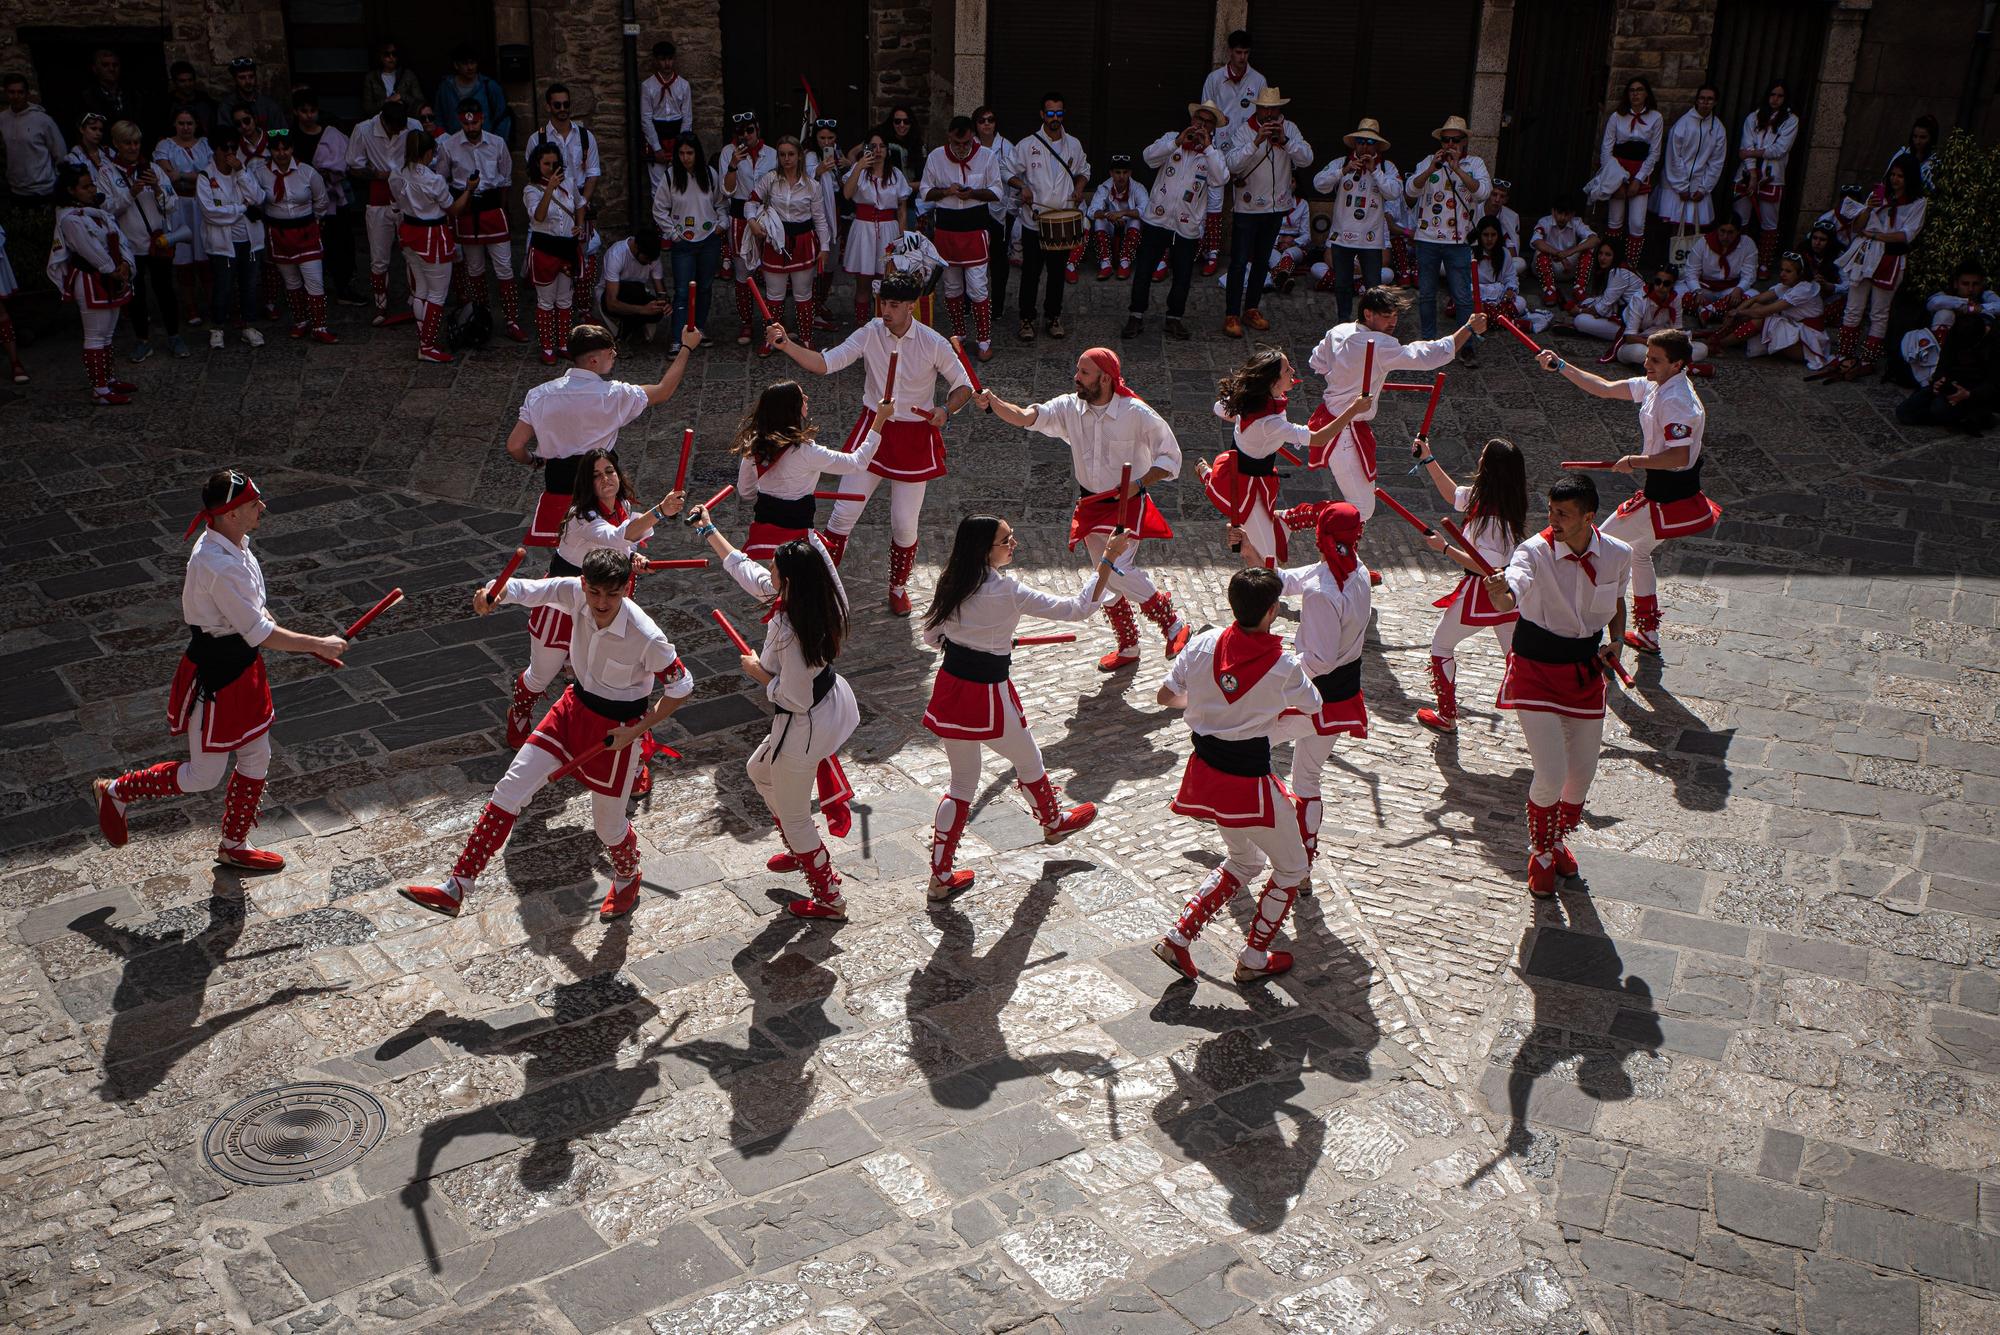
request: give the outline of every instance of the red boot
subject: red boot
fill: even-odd
[[[251,848],[245,841],[250,830],[257,822],[257,813],[267,781],[262,778],[248,778],[239,771],[233,771],[226,791],[221,831],[222,840],[217,853],[217,861],[243,869],[258,872],[274,872],[282,869],[286,862],[280,854]]]
[[[814,348],[817,303],[809,298],[803,301],[795,301],[794,306],[796,325],[794,337],[801,347],[810,350]]]
[[[552,365],[556,362],[555,349],[555,313],[553,308],[546,308],[536,305],[534,314],[538,343],[539,358],[544,365]]]
[[[454,355],[444,349],[439,342],[442,323],[443,308],[438,304],[425,302],[423,306],[423,313],[419,329],[418,359],[425,362],[447,364],[455,361]]]
[[[820,537],[823,545],[836,568],[840,565],[850,538],[849,534],[836,533],[830,530],[821,530]]]
[[[100,830],[112,847],[123,847],[129,838],[124,808],[133,801],[180,795],[182,790],[178,782],[180,762],[165,761],[141,770],[129,772],[114,780],[97,779],[93,786],[98,797]]]
[[[566,358],[570,355],[569,337],[572,326],[572,308],[567,306],[558,306],[555,311],[556,352],[559,357]]]
[[[1272,877],[1259,897],[1256,917],[1246,934],[1246,947],[1235,966],[1234,979],[1239,986],[1261,981],[1286,973],[1292,968],[1294,961],[1291,952],[1269,949],[1271,943],[1299,894],[1300,886],[1280,887]],[[1245,957],[1263,956],[1260,963],[1250,963]]]
[[[1323,802],[1321,798],[1294,795],[1294,811],[1301,837],[1306,853],[1308,870],[1316,860],[1318,847],[1318,836],[1323,818]]]
[[[945,303],[953,335],[961,340],[965,338],[966,328],[967,302],[965,295],[945,297]]]
[[[1105,614],[1116,635],[1116,650],[1100,658],[1097,666],[1100,672],[1112,672],[1135,664],[1138,660],[1139,635],[1132,605],[1121,595],[1106,606]]]
[[[1583,808],[1582,804],[1559,801],[1556,806],[1555,841],[1551,850],[1553,870],[1557,876],[1574,877],[1578,872],[1578,864],[1572,852],[1567,848],[1566,837],[1568,833],[1580,827]]]
[[[947,900],[970,888],[976,878],[973,872],[952,870],[955,854],[969,816],[969,804],[948,794],[941,799],[935,815],[931,848],[931,876],[926,897],[934,902]]]
[[[517,750],[526,743],[534,728],[533,709],[542,693],[529,687],[524,672],[517,677],[506,722],[506,740],[509,747]]]
[[[309,331],[312,341],[324,345],[332,345],[338,343],[338,338],[331,330],[327,321],[327,299],[324,293],[307,295],[307,308],[310,327]]]
[[[785,846],[784,851],[772,855],[767,859],[766,866],[769,872],[784,874],[800,870],[801,864],[799,859],[791,850],[782,827],[774,820],[774,828],[780,840]]]
[[[1154,955],[1190,981],[1197,977],[1198,971],[1191,958],[1190,947],[1208,921],[1243,885],[1230,873],[1218,867],[1186,903],[1173,929],[1154,945]]]
[[[913,543],[907,547],[892,542],[890,552],[888,605],[891,614],[900,617],[911,615],[912,605],[907,590],[907,582],[913,570],[917,546]]]
[[[1219,211],[1206,213],[1201,243],[1203,258],[1202,277],[1212,276],[1218,271],[1222,216]]]
[[[1632,602],[1632,628],[1626,631],[1625,643],[1639,652],[1658,656],[1661,652],[1657,633],[1661,620],[1657,594],[1651,595],[1634,595]]]
[[[492,858],[506,842],[517,817],[489,801],[470,834],[445,886],[405,886],[401,891],[404,897],[436,912],[455,917],[460,912],[464,896]]]
[[[1528,889],[1532,896],[1545,898],[1555,895],[1555,874],[1553,851],[1556,843],[1557,809],[1554,805],[1540,805],[1528,800],[1527,809],[1531,854],[1527,873]]]
[[[1426,707],[1417,712],[1416,718],[1419,723],[1435,731],[1446,733],[1455,733],[1457,715],[1455,688],[1455,657],[1432,655],[1430,659],[1430,674],[1437,703],[1435,709]]]
[[[498,279],[498,285],[505,322],[505,333],[508,338],[518,343],[526,343],[528,335],[519,322],[518,284],[516,279]]]
[[[840,878],[831,866],[829,850],[822,844],[800,856],[800,864],[811,892],[811,897],[793,900],[786,907],[794,917],[835,921],[847,921],[846,905],[839,891]]]
[[[289,336],[294,339],[302,338],[308,330],[308,314],[305,300],[306,294],[303,288],[287,288],[286,293],[288,306],[291,318]]]
[[[636,907],[641,884],[640,859],[636,830],[629,823],[624,836],[616,845],[607,845],[606,852],[613,870],[613,883],[600,907],[600,921],[610,921],[628,914]]]
[[[1191,629],[1175,610],[1170,594],[1162,590],[1141,604],[1139,610],[1158,626],[1163,636],[1164,656],[1169,659],[1175,658],[1185,646],[1191,634]]]
[[[1095,819],[1096,807],[1091,803],[1081,803],[1065,809],[1060,806],[1057,792],[1045,774],[1035,781],[1018,784],[1030,799],[1031,809],[1044,829],[1045,843],[1054,844],[1087,827]]]

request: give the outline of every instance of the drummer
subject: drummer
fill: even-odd
[[[1048,94],[1042,101],[1040,130],[1017,143],[1008,184],[1019,191],[1024,211],[1020,340],[1030,342],[1035,339],[1036,295],[1039,280],[1045,288],[1041,312],[1050,338],[1066,337],[1061,311],[1070,252],[1085,243],[1084,219],[1080,209],[1089,183],[1089,164],[1082,141],[1064,131],[1065,105],[1060,95]],[[1025,235],[1030,225],[1042,236]]]

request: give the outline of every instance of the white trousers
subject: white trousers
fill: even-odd
[[[1841,319],[1845,328],[1859,328],[1865,313],[1867,321],[1867,336],[1879,340],[1886,336],[1892,302],[1896,294],[1897,288],[1884,288],[1871,281],[1852,285]]]
[[[990,749],[1014,766],[1016,779],[1025,785],[1045,776],[1045,769],[1038,744],[1030,731],[1020,723],[1010,701],[1001,707],[1005,722],[1001,737],[983,741],[945,738],[941,740],[950,765],[949,796],[969,803],[978,790],[982,772],[982,749]]]
[[[203,732],[207,705],[197,701],[187,733],[189,760],[181,764],[177,772],[177,783],[183,793],[207,791],[219,785],[227,772],[230,756],[235,756],[237,770],[245,779],[265,779],[273,753],[269,731],[231,752],[209,752],[202,749],[199,740]]]
[[[122,307],[112,307],[96,309],[78,304],[82,327],[82,344],[85,349],[98,349],[111,347]]]
[[[426,313],[425,306],[443,306],[448,298],[452,265],[448,263],[435,263],[417,258],[414,254],[406,254],[412,311],[421,320]]]
[[[772,731],[746,761],[745,771],[778,824],[789,849],[800,856],[819,848],[823,842],[811,812],[818,758],[796,740],[780,749],[789,717],[781,714],[774,722]]]
[[[1288,887],[1302,884],[1308,877],[1308,865],[1304,846],[1295,817],[1281,806],[1274,824],[1268,827],[1219,827],[1227,852],[1222,868],[1254,893],[1254,879],[1269,865],[1277,884]]]
[[[942,273],[940,287],[942,295],[948,298],[967,296],[974,302],[989,300],[990,294],[988,267],[984,263],[972,266],[947,265]]]
[[[570,307],[573,303],[574,289],[574,280],[569,274],[559,272],[549,284],[533,284],[537,308],[548,310]]]
[[[1627,515],[1616,515],[1599,526],[1601,533],[1614,537],[1630,546],[1633,554],[1631,569],[1631,590],[1634,596],[1651,596],[1657,592],[1657,580],[1653,553],[1663,540],[1654,536],[1650,507],[1642,507]]]
[[[917,544],[919,519],[927,486],[927,482],[890,481],[890,516],[892,540],[896,545],[907,547]],[[870,472],[840,480],[840,491],[861,494],[862,500],[836,502],[828,518],[827,531],[844,536],[851,533],[867,503],[884,479],[877,474]]]
[[[1773,231],[1777,228],[1779,209],[1783,195],[1775,199],[1755,197],[1754,204],[1758,230]],[[1738,219],[1747,224],[1752,215],[1752,196],[1738,196],[1734,201],[1733,208]]]
[[[767,300],[774,303],[781,303],[788,292],[795,301],[802,303],[811,300],[813,293],[815,270],[809,268],[788,272],[773,272],[768,269],[761,270],[763,291]]]
[[[1357,509],[1363,522],[1371,518],[1376,506],[1374,491],[1376,484],[1368,479],[1360,462],[1359,448],[1351,430],[1344,430],[1336,440],[1329,462],[1329,471],[1343,499]]]
[[[1455,657],[1457,646],[1483,629],[1491,629],[1498,640],[1504,655],[1510,653],[1516,623],[1508,622],[1486,627],[1466,624],[1455,605],[1446,609],[1434,633],[1431,649],[1432,655],[1446,658]]]
[[[1537,805],[1548,806],[1560,801],[1583,804],[1597,767],[1602,738],[1603,717],[1581,719],[1544,711],[1518,710],[1516,715],[1534,766],[1528,799]]]
[[[1136,604],[1145,602],[1157,595],[1158,589],[1145,570],[1137,562],[1138,543],[1125,556],[1129,569],[1123,570],[1114,569],[1106,581],[1106,589]],[[1083,543],[1092,560],[1094,568],[1101,561],[1109,541],[1109,534],[1092,533],[1085,536]]]
[[[471,277],[478,277],[487,273],[489,265],[489,251],[492,272],[499,280],[512,280],[514,276],[511,242],[498,242],[489,244],[460,242],[460,249],[465,261],[466,274]]]
[[[1631,231],[1643,234],[1645,230],[1649,195],[1642,195],[1625,199],[1611,198],[1606,201],[1607,215],[1607,231],[1627,231],[1628,223]]]
[[[365,211],[364,224],[369,247],[371,273],[388,274],[397,246],[397,229],[401,215],[395,207],[390,205],[369,205]]]
[[[539,746],[527,743],[519,749],[505,774],[493,791],[491,802],[517,817],[563,762]],[[640,765],[628,764],[625,791],[615,796],[591,791],[593,826],[600,840],[608,846],[622,842],[629,827],[627,800]]]
[[[1586,312],[1578,312],[1574,318],[1574,327],[1580,333],[1608,341],[1618,338],[1625,331],[1622,321],[1610,319]]]
[[[298,290],[302,285],[308,294],[316,296],[324,295],[323,264],[322,260],[309,260],[296,264],[279,263],[277,267],[287,290]]]
[[[527,686],[538,693],[547,690],[568,660],[568,651],[563,648],[552,648],[530,635],[530,663],[524,674]]]

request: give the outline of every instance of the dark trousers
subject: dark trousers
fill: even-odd
[[[258,302],[258,261],[248,242],[236,242],[232,254],[210,254],[209,260],[213,277],[213,288],[210,319],[219,328],[227,317],[232,291],[236,299],[236,324],[240,327],[251,323],[260,314]]]
[[[657,315],[635,315],[619,313],[613,317],[617,326],[617,336],[621,341],[643,338],[649,327],[659,322],[661,317]],[[622,304],[635,306],[642,305],[657,299],[658,295],[644,281],[624,279],[619,281],[615,292],[611,294]],[[686,302],[683,295],[682,306]]]
[[[1329,247],[1330,262],[1336,301],[1336,324],[1349,321],[1356,288],[1354,274],[1357,260],[1361,266],[1362,277],[1360,286],[1363,290],[1378,285],[1382,266],[1382,253],[1380,249],[1354,248],[1334,244]]]
[[[1035,302],[1038,283],[1045,283],[1042,312],[1043,318],[1053,321],[1061,315],[1066,279],[1065,275],[1068,252],[1049,252],[1042,249],[1037,231],[1023,219],[1023,269],[1019,316],[1026,322],[1036,318]]]
[[[997,319],[1004,314],[1011,264],[1008,257],[1008,222],[992,217],[989,211],[986,227],[989,243],[988,274],[993,317]]]
[[[171,258],[159,258],[148,254],[136,258],[132,272],[133,299],[126,309],[138,339],[144,341],[150,337],[150,321],[147,298],[149,290],[159,307],[166,334],[172,336],[179,332],[180,324],[179,302],[175,290]]]
[[[1992,405],[1976,394],[1956,406],[1944,395],[1926,387],[1918,390],[1898,405],[1895,415],[1900,424],[1938,426],[1974,434],[1982,432],[1994,424]]]
[[[1268,273],[1269,259],[1285,215],[1277,212],[1251,213],[1237,210],[1233,220],[1230,265],[1226,290],[1226,315],[1240,316],[1245,308],[1256,309],[1260,304]],[[1245,266],[1248,270],[1247,286],[1249,295],[1246,299]]]
[[[326,288],[332,294],[351,293],[356,270],[356,233],[354,211],[350,208],[340,208],[321,220]]]
[[[1142,222],[1140,241],[1131,281],[1130,314],[1143,315],[1147,310],[1153,274],[1163,254],[1168,256],[1171,278],[1166,307],[1167,317],[1177,319],[1184,314],[1200,238],[1183,237],[1169,229]]]
[[[719,269],[722,253],[722,233],[718,232],[699,242],[676,241],[672,243],[669,255],[673,286],[673,328],[677,331],[685,329],[687,318],[687,290],[690,282],[696,285],[696,326],[706,331],[712,286]]]

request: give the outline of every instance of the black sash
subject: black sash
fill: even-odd
[[[1133,496],[1122,503],[1133,508],[1136,513],[1142,513],[1144,499],[1148,494],[1147,489],[1143,487],[1138,487]],[[1094,491],[1090,488],[1079,485],[1079,499],[1087,500],[1104,494],[1104,491]],[[1111,491],[1116,489],[1105,489],[1105,491]],[[1115,501],[1117,497],[1110,497]]]
[[[982,203],[969,207],[938,207],[932,211],[935,229],[970,232],[985,230],[985,220],[990,216]]]
[[[595,713],[621,723],[628,723],[642,716],[647,710],[649,703],[647,696],[632,700],[618,700],[602,697],[590,692],[573,682],[570,687],[580,702]]]
[[[577,475],[583,456],[579,454],[544,461],[543,491],[549,493],[574,494]],[[610,456],[616,461],[615,451]]]
[[[787,499],[760,492],[753,506],[753,520],[780,528],[798,530],[812,528],[815,520],[815,497],[810,494],[796,499]]]
[[[1361,692],[1361,659],[1357,659],[1318,675],[1312,679],[1324,702],[1329,705],[1349,700]]]
[[[215,636],[191,625],[186,655],[195,667],[201,700],[212,701],[258,660],[260,651],[238,634]]]
[[[1011,655],[991,653],[970,648],[945,639],[942,671],[965,681],[982,684],[995,684],[1007,681],[1010,675]]]
[[[1596,659],[1602,637],[1601,631],[1586,637],[1561,637],[1524,617],[1515,622],[1512,653],[1528,660],[1554,664],[1574,664],[1592,662]]]
[[[547,578],[581,577],[581,570],[579,566],[562,557],[558,551],[551,549],[547,574]]]
[[[1241,777],[1260,777],[1271,774],[1270,742],[1267,736],[1235,740],[1226,740],[1196,732],[1192,734],[1195,754],[1209,766],[1223,773]]]
[[[503,208],[505,200],[505,192],[503,188],[477,190],[470,197],[468,207],[475,212],[483,212]]]
[[[1261,457],[1250,457],[1239,449],[1234,451],[1236,471],[1240,476],[1251,477],[1270,476],[1275,475],[1278,457],[1275,453]]]
[[[1626,140],[1615,143],[1612,150],[1613,157],[1619,159],[1639,159],[1642,163],[1651,151],[1651,145],[1647,141],[1637,140]]]
[[[813,682],[813,705],[820,703],[832,689],[837,678],[833,666],[829,663],[817,673]],[[778,711],[792,715],[795,711],[781,710]]]
[[[728,213],[730,217],[739,219],[747,217],[747,201],[734,198],[730,198],[728,205]]]
[[[561,237],[535,231],[531,229],[529,236],[529,249],[549,254],[574,267],[579,257],[578,243],[576,237]]]
[[[1649,501],[1662,504],[1682,500],[1701,493],[1702,460],[1698,457],[1692,466],[1682,470],[1646,469],[1642,491]]]
[[[679,136],[682,121],[678,118],[670,119],[656,119],[652,123],[658,140],[663,148],[672,150]]]
[[[288,235],[304,231],[317,225],[317,220],[311,213],[295,217],[284,218],[276,217],[267,217],[267,225],[272,231]]]
[[[815,231],[815,223],[810,219],[797,222],[781,219],[786,242]]]

